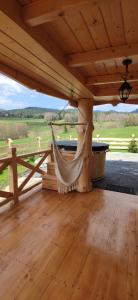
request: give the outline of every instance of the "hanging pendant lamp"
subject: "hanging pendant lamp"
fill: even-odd
[[[119,90],[120,100],[125,103],[128,99],[132,89],[132,87],[127,80],[128,76],[128,67],[132,62],[132,60],[130,59],[124,59],[126,60],[122,60],[124,61],[122,62],[125,67],[126,67],[126,71],[124,77],[123,75],[124,80],[123,84],[120,86]]]

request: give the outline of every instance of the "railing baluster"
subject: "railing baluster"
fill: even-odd
[[[15,204],[17,204],[19,200],[18,197],[18,174],[17,169],[16,152],[16,148],[13,148],[9,149],[9,152],[12,158],[11,164],[9,166],[9,190],[12,194],[13,192],[13,197]]]

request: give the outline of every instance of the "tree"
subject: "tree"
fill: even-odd
[[[68,131],[67,125],[65,123],[64,125],[64,133],[67,133]]]
[[[136,140],[134,138],[130,141],[129,145],[128,150],[128,152],[134,153],[138,153],[138,149]]]

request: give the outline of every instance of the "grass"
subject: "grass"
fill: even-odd
[[[93,136],[95,137],[99,134],[102,139],[102,137],[105,138],[131,138],[132,134],[135,134],[135,137],[138,138],[138,127],[134,126],[129,126],[131,127],[117,128],[111,128],[95,129],[94,132]]]
[[[2,119],[1,117],[0,122],[0,123],[5,124],[12,124],[14,122],[29,124],[39,124],[46,123],[44,119],[39,119],[29,118],[31,119],[27,118],[26,119],[24,118],[25,119],[17,118],[6,118]]]
[[[45,144],[46,146],[51,140],[51,129],[45,124],[44,120],[40,120],[34,124],[34,119],[33,121],[29,120],[28,131],[28,137],[14,140],[13,145],[17,144],[18,145],[22,145],[27,144],[29,145],[28,149],[33,143],[36,143],[36,149],[37,147],[37,137],[40,136]],[[100,138],[131,138],[132,134],[135,134],[136,138],[138,138],[138,127],[130,126],[132,127],[116,128],[110,128],[112,129],[107,128],[103,128],[95,129],[93,134],[93,138],[100,134]],[[55,129],[55,135],[59,137],[60,139],[64,139],[77,138],[77,133],[76,128],[68,128],[68,132],[64,133],[64,128],[56,126],[55,125],[54,131]],[[6,146],[8,142],[4,141],[0,141],[0,146]],[[7,120],[7,122],[11,122],[11,120]]]
[[[8,169],[7,167],[1,174],[0,172],[0,188],[3,188],[8,185],[9,178]],[[26,168],[20,165],[17,169],[18,169],[18,174],[19,176],[23,174],[26,170]]]

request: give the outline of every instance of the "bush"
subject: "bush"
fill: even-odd
[[[132,139],[129,144],[128,151],[129,152],[134,153],[138,153],[138,149],[136,140],[134,139]]]
[[[124,121],[124,127],[134,126],[138,126],[138,115],[136,114],[129,114],[127,115],[126,116],[126,117]]]
[[[15,124],[0,124],[0,138],[1,140],[5,140],[9,138],[13,139],[24,138],[22,137],[27,137],[27,128],[26,124],[17,123]]]
[[[27,159],[27,162],[32,163],[36,162],[35,161],[35,156],[31,156],[31,157]]]
[[[72,111],[74,112],[66,112],[64,118],[65,122],[68,122],[73,123],[74,122],[78,122],[78,115],[76,111]]]
[[[64,124],[64,133],[67,133],[68,131],[67,126],[68,125]]]

